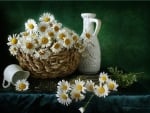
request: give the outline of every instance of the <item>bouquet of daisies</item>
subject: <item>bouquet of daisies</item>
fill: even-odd
[[[35,57],[35,58],[46,59],[53,53],[58,53],[63,50],[66,49],[74,48],[78,49],[79,52],[81,52],[84,50],[84,46],[81,44],[81,40],[79,40],[79,38],[78,34],[68,28],[62,26],[62,24],[58,22],[57,21],[53,15],[49,13],[44,13],[40,16],[39,21],[39,23],[35,23],[37,22],[33,19],[28,19],[26,23],[25,21],[25,31],[18,34],[9,35],[8,37],[8,41],[10,42],[6,43],[10,46],[9,50],[10,52],[13,56],[17,55],[18,50],[19,51],[23,51],[25,53]]]
[[[117,91],[117,89],[119,85],[113,80],[109,77],[107,73],[103,72],[101,72],[99,76],[98,84],[97,84],[91,80],[84,81],[79,79],[74,81],[75,82],[71,84],[70,82],[63,80],[59,81],[57,87],[57,91],[56,95],[58,102],[62,104],[67,106],[71,104],[71,103],[75,101],[75,102],[82,101],[84,98],[85,100],[86,93],[89,92],[93,93],[86,104],[82,107],[79,108],[79,110],[83,113],[93,96],[95,95],[99,97],[104,97],[108,96],[109,93],[113,91]]]
[[[54,15],[53,15],[49,13],[44,13],[39,17],[39,21],[38,23],[33,19],[28,19],[25,23],[25,31],[21,32],[18,34],[13,34],[8,36],[8,43],[10,53],[14,56],[16,56],[19,61],[19,64],[24,68],[30,70],[33,75],[37,75],[40,74],[38,78],[42,75],[46,77],[43,78],[54,78],[62,74],[63,76],[71,73],[76,69],[78,64],[79,64],[80,53],[84,51],[85,48],[83,44],[82,45],[82,40],[80,40],[78,34],[76,33],[72,30],[66,27],[65,27],[59,22],[55,19]],[[50,73],[53,76],[49,77]]]

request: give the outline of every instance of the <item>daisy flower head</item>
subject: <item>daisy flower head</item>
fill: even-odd
[[[10,52],[13,56],[17,55],[18,49],[16,46],[10,46],[9,50]]]
[[[49,28],[48,27],[47,34],[47,35],[53,39],[54,39],[55,35],[55,31],[53,29]]]
[[[29,36],[29,32],[25,31],[20,33],[21,37],[25,38]]]
[[[93,92],[95,88],[95,84],[92,80],[88,80],[85,85],[85,86],[87,90],[88,91]]]
[[[107,82],[108,78],[108,74],[104,72],[101,72],[99,76],[99,81],[103,83],[106,82]]]
[[[8,41],[7,45],[16,46],[18,42],[19,36],[20,35],[14,34],[12,36],[10,35],[9,34],[8,39],[9,43]]]
[[[44,22],[40,22],[38,25],[38,31],[42,34],[46,32],[48,28],[48,24]]]
[[[85,97],[79,90],[74,90],[76,89],[72,90],[70,94],[72,99],[74,99],[76,102],[79,101],[83,100]]]
[[[52,40],[50,39],[52,38],[47,35],[43,34],[39,37],[39,43],[41,46],[43,48],[51,46]]]
[[[73,101],[69,98],[69,95],[65,92],[57,91],[56,97],[57,97],[58,102],[64,105],[68,105],[67,106]]]
[[[85,32],[84,35],[84,39],[86,42],[90,42],[91,41],[93,36],[92,35],[91,33],[87,32]]]
[[[58,33],[62,26],[62,24],[60,23],[55,23],[55,25],[54,23],[52,28],[54,29],[55,33]]]
[[[34,40],[31,39],[33,38],[28,38],[27,40],[23,40],[22,46],[21,47],[25,53],[30,54],[34,53],[36,46],[36,44]]]
[[[25,91],[29,89],[29,82],[24,79],[20,80],[18,80],[15,85],[17,91]]]
[[[85,85],[84,87],[85,83],[84,81],[79,79],[80,80],[75,80],[75,83],[72,87],[74,90],[85,93],[86,88]]]
[[[71,48],[72,48],[73,44],[73,40],[70,38],[65,37],[63,42],[63,46],[68,49]]]
[[[48,49],[42,49],[42,48],[39,50],[34,52],[36,53],[34,54],[35,58],[46,59],[51,55],[51,52],[49,51],[46,50]]]
[[[58,84],[57,89],[60,91],[64,92],[68,92],[70,89],[71,91],[70,84],[68,81],[62,80],[63,81],[59,81]]]
[[[57,37],[58,42],[59,41],[63,41],[65,37],[68,37],[68,32],[66,30],[62,29],[58,32]]]
[[[74,46],[79,52],[80,53],[81,53],[85,50],[85,46],[79,41],[75,43]]]
[[[34,19],[28,19],[26,23],[25,24],[25,28],[27,32],[31,33],[36,32],[38,28],[36,23]]]
[[[79,39],[79,36],[75,33],[73,33],[72,38],[75,44]]]
[[[54,15],[53,15],[49,13],[44,13],[40,16],[39,21],[42,22],[51,23],[55,20]]]
[[[96,84],[95,89],[95,94],[99,97],[104,97],[108,95],[109,91],[107,84],[102,85],[101,83],[98,87]]]
[[[116,81],[109,79],[108,79],[107,83],[109,90],[117,91],[118,83],[117,85]]]
[[[84,113],[85,109],[84,107],[80,107],[78,110],[82,113]]]
[[[58,53],[62,50],[62,46],[61,43],[57,42],[55,42],[52,46],[51,48],[52,52],[57,53]]]

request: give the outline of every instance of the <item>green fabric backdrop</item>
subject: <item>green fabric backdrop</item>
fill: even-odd
[[[101,69],[105,69],[106,67],[113,66],[117,66],[129,72],[144,72],[142,79],[143,84],[147,90],[150,79],[150,51],[149,53],[150,43],[150,2],[113,2],[109,1],[105,2],[99,1],[91,1],[73,2],[69,1],[33,2],[29,2],[0,2],[0,8],[1,14],[0,18],[1,22],[0,39],[0,49],[1,53],[0,55],[3,59],[5,57],[6,60],[1,59],[1,73],[6,65],[12,63],[16,63],[16,60],[9,54],[7,45],[6,44],[8,35],[13,33],[17,33],[24,30],[24,25],[25,21],[29,18],[33,18],[38,21],[38,17],[44,12],[50,12],[54,14],[56,19],[58,20],[66,26],[74,30],[79,34],[83,33],[82,32],[82,19],[80,15],[81,13],[86,12],[97,13],[97,18],[101,19],[102,23],[101,30],[98,36],[100,42],[102,57]]]

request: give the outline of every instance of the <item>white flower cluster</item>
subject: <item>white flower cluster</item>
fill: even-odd
[[[37,22],[33,19],[28,19],[26,23],[25,21],[25,31],[22,32],[18,34],[9,35],[8,37],[8,41],[10,42],[6,43],[10,46],[9,50],[10,52],[13,56],[17,55],[18,51],[21,51],[32,56],[36,58],[45,59],[47,59],[50,55],[54,53],[56,54],[65,49],[68,50],[72,48],[74,48],[78,50],[80,52],[84,51],[84,47],[85,48],[82,43],[82,40],[80,40],[78,34],[66,27],[63,27],[61,23],[57,22],[57,21],[53,15],[49,13],[44,13],[40,16],[39,21],[39,23],[35,23]]]
[[[80,80],[75,80],[74,84],[71,84],[67,81],[63,80],[58,82],[57,91],[57,92],[56,96],[59,103],[63,104],[68,106],[73,100],[77,102],[78,101],[80,101],[84,99],[85,97],[86,91],[88,92],[92,92],[99,97],[104,97],[109,96],[107,95],[111,92],[109,91],[117,91],[118,84],[113,80],[108,77],[107,73],[103,72],[101,72],[99,76],[99,84],[97,85],[91,80],[87,80],[86,82],[82,80],[78,79]]]

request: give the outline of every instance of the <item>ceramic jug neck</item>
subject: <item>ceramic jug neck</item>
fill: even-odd
[[[92,13],[82,13],[81,15],[83,19],[83,32],[88,32],[93,34],[94,32],[94,23],[90,22],[91,17],[92,18],[95,18],[96,14]]]

